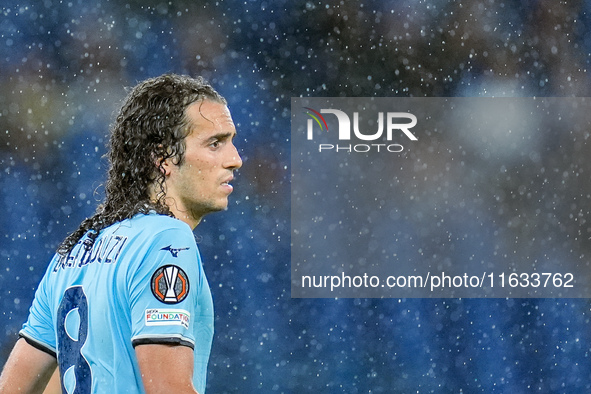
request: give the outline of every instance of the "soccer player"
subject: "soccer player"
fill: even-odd
[[[37,289],[28,319],[0,377],[0,393],[37,393],[44,388],[57,365],[63,392],[76,393],[203,393],[213,334],[213,305],[209,287],[192,231],[206,214],[227,208],[234,170],[241,167],[242,161],[233,143],[236,130],[224,98],[201,79],[169,74],[144,81],[131,90],[124,102],[111,131],[109,154],[109,167],[105,202],[61,243]]]

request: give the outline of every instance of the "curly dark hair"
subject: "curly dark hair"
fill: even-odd
[[[133,88],[124,100],[111,132],[107,157],[109,161],[109,167],[105,190],[105,202],[98,206],[94,215],[84,220],[77,229],[66,237],[58,247],[57,253],[65,257],[86,233],[85,248],[90,248],[101,230],[115,223],[134,216],[138,213],[147,213],[151,211],[166,215],[173,216],[165,201],[164,185],[165,179],[162,163],[169,158],[173,158],[178,166],[182,164],[185,151],[185,138],[190,132],[186,115],[186,110],[189,105],[200,100],[209,100],[226,104],[226,100],[200,77],[196,78],[181,75],[167,74],[143,81]],[[158,190],[155,202],[150,198],[150,190],[155,184]]]

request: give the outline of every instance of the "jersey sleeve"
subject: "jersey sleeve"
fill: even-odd
[[[149,245],[138,266],[132,268],[128,275],[129,297],[131,316],[132,343],[134,347],[141,344],[178,344],[194,348],[195,340],[192,327],[199,312],[198,297],[203,280],[200,268],[201,262],[193,234],[189,228],[177,227],[167,229],[156,234],[149,241]]]
[[[47,284],[48,276],[46,272],[36,291],[32,305],[30,309],[28,318],[18,335],[25,339],[30,345],[51,355],[56,357],[56,340],[55,329],[52,318]]]

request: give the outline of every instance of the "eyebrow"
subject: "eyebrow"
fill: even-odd
[[[214,140],[214,139],[221,140],[229,138],[233,138],[232,139],[237,135],[237,132],[235,131],[231,132],[223,132],[217,133],[207,138],[207,141]]]

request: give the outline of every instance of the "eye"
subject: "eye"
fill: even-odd
[[[218,140],[216,140],[210,143],[210,147],[215,148],[219,147],[220,145],[220,141]]]

